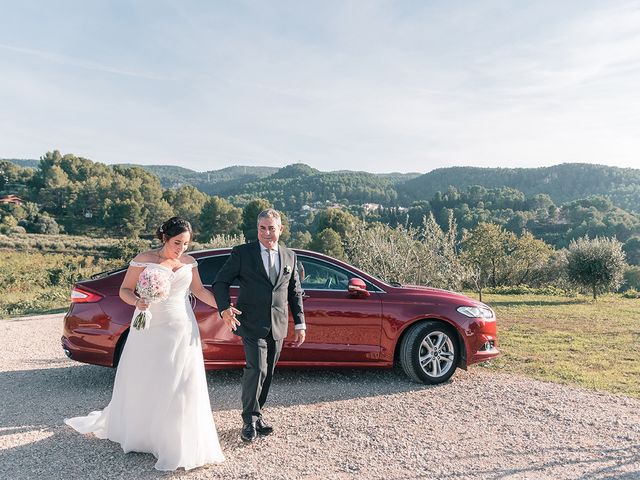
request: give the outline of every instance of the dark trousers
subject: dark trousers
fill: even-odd
[[[274,340],[271,331],[266,337],[260,339],[242,338],[245,353],[246,365],[243,372],[242,383],[242,402],[243,406],[242,417],[244,423],[251,423],[261,417],[263,407],[266,401],[271,383],[275,366],[279,358],[284,339]]]

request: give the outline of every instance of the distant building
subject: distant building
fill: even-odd
[[[366,204],[362,204],[361,206],[365,211],[370,212],[375,211],[379,209],[381,205],[376,203],[364,203]]]
[[[5,205],[9,204],[18,205],[23,205],[25,202],[19,197],[15,195],[11,194],[7,195],[5,195],[1,197],[0,198],[0,204]]]

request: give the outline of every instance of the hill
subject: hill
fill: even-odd
[[[397,200],[397,193],[391,180],[375,174],[364,172],[347,171],[331,172],[322,172],[302,164],[295,164],[283,168],[271,176],[246,184],[235,193],[236,197],[252,198],[261,197],[269,200],[279,208],[292,209],[298,208],[305,204],[317,202],[338,202],[346,204],[359,204],[372,202],[388,205],[394,205]]]
[[[510,187],[530,196],[545,192],[558,204],[596,195],[604,196],[623,209],[636,212],[640,212],[640,169],[624,168],[578,163],[567,163],[550,167],[528,168],[494,168],[456,167],[436,169],[419,177],[410,180],[398,186],[399,196],[402,203],[410,203],[414,201],[427,200],[439,191],[444,193],[451,185],[460,191],[470,186],[478,185],[488,188]]]
[[[640,169],[622,168],[580,163],[567,163],[549,167],[529,168],[496,168],[458,167],[440,168],[424,174],[414,173],[393,173],[377,174],[347,170],[341,171],[323,172],[304,164],[293,164],[282,168],[253,166],[233,166],[211,171],[201,172],[178,166],[126,164],[122,166],[138,166],[157,176],[163,188],[175,188],[185,185],[192,185],[208,195],[231,196],[245,199],[259,197],[267,198],[275,204],[292,206],[317,201],[342,201],[346,203],[380,203],[388,206],[397,205],[408,206],[417,201],[429,201],[438,192],[446,192],[451,186],[460,192],[476,184],[486,188],[512,188],[524,193],[528,198],[537,194],[548,194],[556,205],[593,196],[603,196],[622,209],[632,212],[640,212]],[[36,168],[40,160],[22,159],[6,159],[11,162],[22,167]]]
[[[148,165],[126,164],[124,166],[138,166],[156,175],[164,188],[174,188],[186,185],[191,185],[210,195],[225,195],[230,191],[237,190],[247,183],[255,181],[273,174],[280,169],[273,167],[245,166],[234,166],[216,170],[200,172],[177,166],[161,165]]]
[[[39,160],[29,159],[0,159],[0,161],[7,161],[24,168],[37,168],[39,163]]]

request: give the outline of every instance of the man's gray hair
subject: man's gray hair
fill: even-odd
[[[264,210],[258,215],[257,220],[257,224],[259,225],[261,219],[267,218],[271,218],[275,220],[281,225],[282,225],[281,215],[277,210],[270,208],[265,210]]]

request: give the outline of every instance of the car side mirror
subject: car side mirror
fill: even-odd
[[[350,278],[348,285],[348,291],[353,294],[361,295],[366,297],[370,296],[370,292],[367,291],[365,282],[359,278]]]

